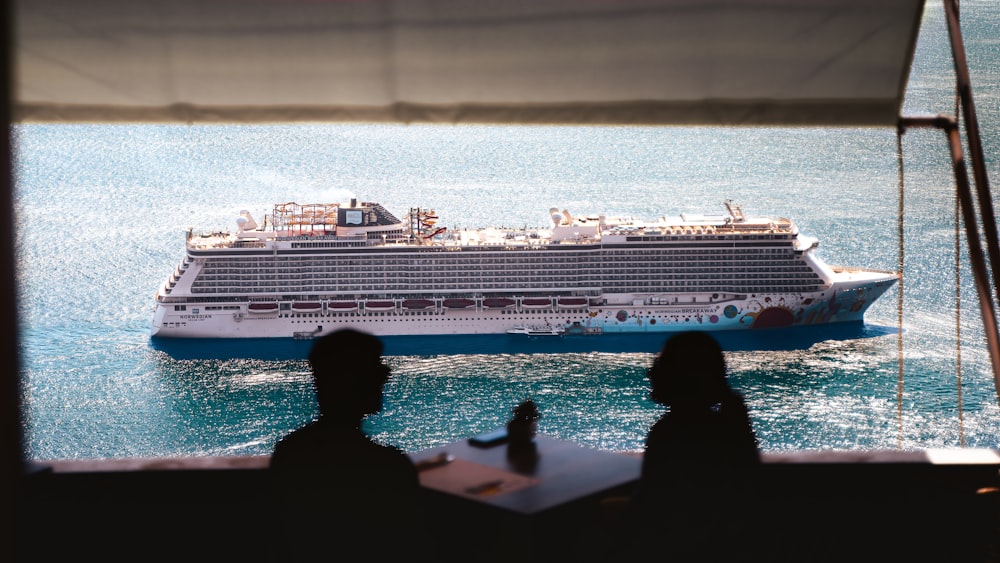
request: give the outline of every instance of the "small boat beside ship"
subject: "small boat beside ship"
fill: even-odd
[[[542,325],[519,325],[507,330],[507,334],[518,335],[522,335],[530,337],[551,336],[561,336],[566,333],[566,329],[560,326]]]

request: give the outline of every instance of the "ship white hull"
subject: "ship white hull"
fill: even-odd
[[[152,336],[160,338],[311,338],[348,326],[381,336],[504,334],[515,327],[527,325],[550,325],[564,328],[567,335],[588,334],[665,333],[688,330],[729,331],[862,321],[867,308],[896,282],[896,276],[865,272],[822,292],[801,294],[752,295],[715,301],[706,296],[678,296],[669,298],[669,304],[651,304],[651,299],[637,299],[627,304],[594,304],[578,308],[562,308],[557,305],[543,309],[516,305],[503,309],[487,308],[478,303],[470,308],[448,308],[437,302],[434,306],[417,310],[404,309],[400,300],[392,309],[367,310],[362,301],[357,309],[345,311],[324,306],[319,312],[296,312],[289,301],[273,312],[249,312],[246,304],[215,304],[210,311],[203,305],[191,305],[183,313],[158,305],[153,319]]]
[[[185,257],[157,292],[151,335],[156,338],[217,339],[310,339],[347,326],[381,336],[503,335],[530,326],[550,326],[562,336],[653,334],[690,330],[729,331],[861,322],[868,307],[898,280],[894,273],[828,266],[814,253],[819,241],[800,233],[789,219],[749,217],[726,201],[726,215],[683,215],[646,222],[600,215],[578,216],[550,209],[550,228],[448,230],[437,224],[436,214],[413,208],[403,222],[377,203],[351,201],[350,205],[278,203],[260,230],[248,211],[242,212],[237,233],[187,233]]]

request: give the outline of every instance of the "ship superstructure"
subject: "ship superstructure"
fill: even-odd
[[[683,214],[647,222],[601,215],[573,216],[567,210],[549,209],[550,226],[530,229],[489,228],[452,230],[440,224],[434,211],[413,207],[402,221],[378,203],[353,201],[342,204],[278,204],[260,226],[247,210],[240,213],[235,232],[188,233],[184,259],[157,292],[152,330],[154,337],[201,338],[310,338],[348,325],[379,335],[503,334],[523,326],[553,326],[566,335],[691,330],[732,330],[861,321],[867,308],[898,280],[895,273],[826,265],[815,253],[816,239],[801,234],[791,220],[747,217],[739,206],[725,201],[725,212],[717,215]]]

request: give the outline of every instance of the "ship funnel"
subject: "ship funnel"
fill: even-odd
[[[258,225],[248,210],[240,210],[240,216],[237,220],[237,224],[241,232],[244,231],[250,231],[258,229]]]
[[[564,209],[562,213],[564,217],[564,224],[572,224],[573,220],[573,218],[569,212],[568,210]]]

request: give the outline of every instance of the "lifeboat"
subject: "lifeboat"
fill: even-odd
[[[319,312],[322,308],[322,304],[318,302],[293,302],[291,306],[291,310],[295,312]]]
[[[358,305],[356,301],[330,301],[327,305],[328,311],[341,312],[352,311],[357,309]]]
[[[275,302],[256,302],[248,304],[248,311],[253,314],[261,314],[276,313],[279,308],[278,304]]]
[[[489,308],[502,308],[513,307],[516,303],[514,299],[506,298],[487,298],[482,301],[483,306]]]
[[[426,299],[407,299],[402,302],[402,306],[406,309],[417,310],[429,308],[434,306],[434,301]]]
[[[553,301],[549,298],[522,298],[521,303],[522,307],[526,308],[535,309],[546,308],[551,307]]]
[[[578,308],[587,306],[589,304],[589,300],[584,297],[564,297],[558,299],[557,303],[559,307],[564,308]]]
[[[469,308],[475,305],[475,301],[471,299],[459,298],[450,298],[444,300],[442,304],[445,308],[456,309],[460,309]]]
[[[380,311],[391,310],[395,308],[395,303],[390,300],[376,300],[372,301],[365,301],[365,309],[373,311]]]

